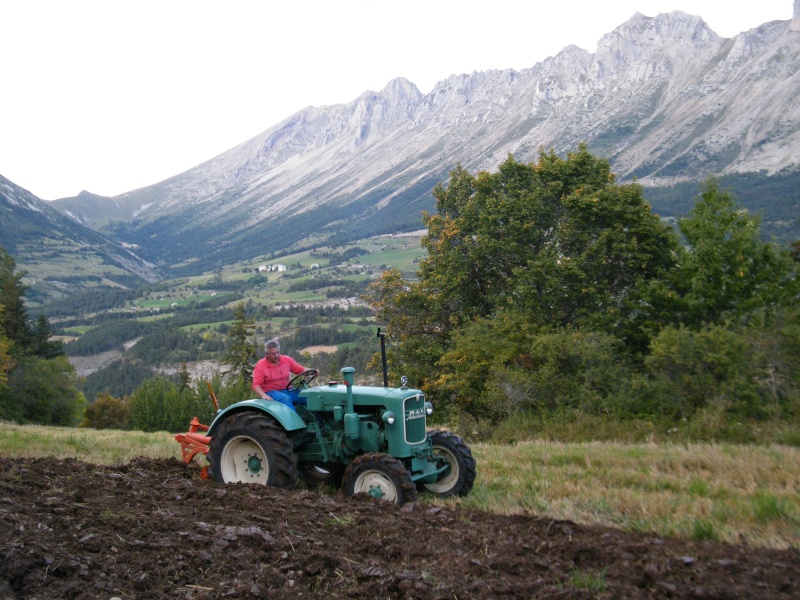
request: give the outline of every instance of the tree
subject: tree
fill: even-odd
[[[760,220],[739,206],[729,191],[720,191],[717,180],[709,179],[705,183],[699,200],[687,217],[679,221],[679,227],[689,247],[682,259],[680,268],[676,273],[684,307],[683,321],[698,329],[703,324],[720,323],[726,319],[737,318],[761,311],[773,311],[778,307],[796,301],[800,288],[796,265],[787,251],[783,251],[773,244],[762,242],[760,238]]]
[[[0,331],[0,389],[8,382],[8,373],[14,365],[14,362],[11,356],[10,348],[11,344],[7,338]],[[2,306],[0,306],[0,312],[2,312]]]
[[[107,393],[100,393],[94,402],[88,405],[83,419],[80,424],[80,427],[86,427],[98,429],[120,429],[125,430],[130,428],[131,420],[130,409],[127,402],[124,398],[117,398]]]
[[[190,387],[191,380],[191,376],[188,370],[187,364],[184,362],[182,362],[178,373],[179,383],[179,390],[182,394],[185,389]]]
[[[255,329],[255,320],[245,314],[245,303],[238,303],[234,308],[234,320],[227,335],[228,345],[222,362],[230,367],[240,378],[248,380],[252,377],[253,365],[256,357],[253,344],[251,340]]]
[[[163,376],[158,376],[145,382],[131,395],[130,402],[131,424],[134,429],[145,431],[162,431],[177,432],[184,431],[193,417],[203,413],[207,413],[207,407],[200,402],[200,396],[190,387],[181,392],[173,381]]]
[[[18,353],[26,352],[31,344],[31,333],[23,298],[26,286],[21,283],[25,273],[21,272],[15,273],[16,261],[4,248],[0,247],[0,303],[4,308],[0,315],[0,328],[7,339],[14,343],[12,348]]]
[[[65,354],[62,342],[58,340],[53,340],[53,331],[47,318],[43,315],[39,315],[35,323],[31,332],[31,348],[32,352],[41,358],[46,359],[56,358]]]
[[[542,329],[601,331],[625,341],[630,352],[645,352],[649,336],[645,327],[661,317],[658,308],[658,284],[675,268],[678,251],[677,236],[651,212],[638,185],[616,185],[607,161],[592,157],[583,145],[565,158],[541,151],[538,163],[522,164],[509,157],[495,172],[472,175],[459,166],[450,175],[449,184],[436,186],[437,213],[422,215],[429,234],[422,240],[428,256],[421,261],[417,282],[407,281],[398,271],[389,271],[368,291],[368,298],[395,343],[391,351],[393,368],[400,367],[429,390],[436,384],[429,367],[453,349],[452,336],[469,324],[483,318],[496,319],[505,314]]]
[[[24,423],[31,422],[46,425],[57,425],[74,426],[82,418],[86,405],[86,398],[77,390],[77,375],[74,368],[64,356],[47,360],[28,355],[18,358],[14,367],[9,375],[7,386],[0,390],[0,418],[13,420]]]

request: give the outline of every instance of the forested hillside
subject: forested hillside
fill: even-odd
[[[771,176],[761,173],[753,173],[726,175],[719,178],[718,182],[721,189],[731,191],[742,207],[747,209],[750,213],[761,218],[761,234],[764,241],[774,240],[780,244],[787,246],[800,239],[800,170],[782,172]],[[698,181],[693,183],[683,183],[668,187],[659,187],[645,188],[643,194],[650,203],[654,212],[664,217],[680,218],[687,216],[698,199],[703,183]]]

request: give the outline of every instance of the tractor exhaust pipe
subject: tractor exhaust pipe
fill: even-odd
[[[381,333],[381,328],[377,328],[377,336],[380,340],[383,375],[384,387],[388,389],[388,370],[386,353],[385,340],[385,333]]]

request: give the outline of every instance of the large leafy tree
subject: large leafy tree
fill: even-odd
[[[493,173],[482,172],[474,176],[459,166],[452,172],[447,186],[440,185],[433,191],[437,201],[437,213],[422,215],[429,234],[422,240],[428,256],[421,262],[417,281],[406,281],[398,272],[388,271],[370,291],[371,301],[396,344],[393,350],[393,367],[401,366],[421,383],[433,384],[440,374],[431,374],[431,368],[445,353],[453,357],[451,342],[453,334],[477,319],[513,313],[523,323],[546,329],[597,329],[625,339],[629,346],[643,351],[647,338],[642,328],[653,318],[657,286],[675,266],[678,248],[676,235],[651,213],[638,185],[617,185],[607,161],[592,156],[582,145],[564,158],[541,151],[537,163],[523,164],[510,157]]]

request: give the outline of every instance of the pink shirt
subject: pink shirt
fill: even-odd
[[[281,355],[279,363],[274,365],[265,358],[258,361],[254,369],[253,376],[252,390],[259,386],[266,392],[286,389],[289,383],[291,374],[299,374],[306,370],[306,369],[290,357]]]

